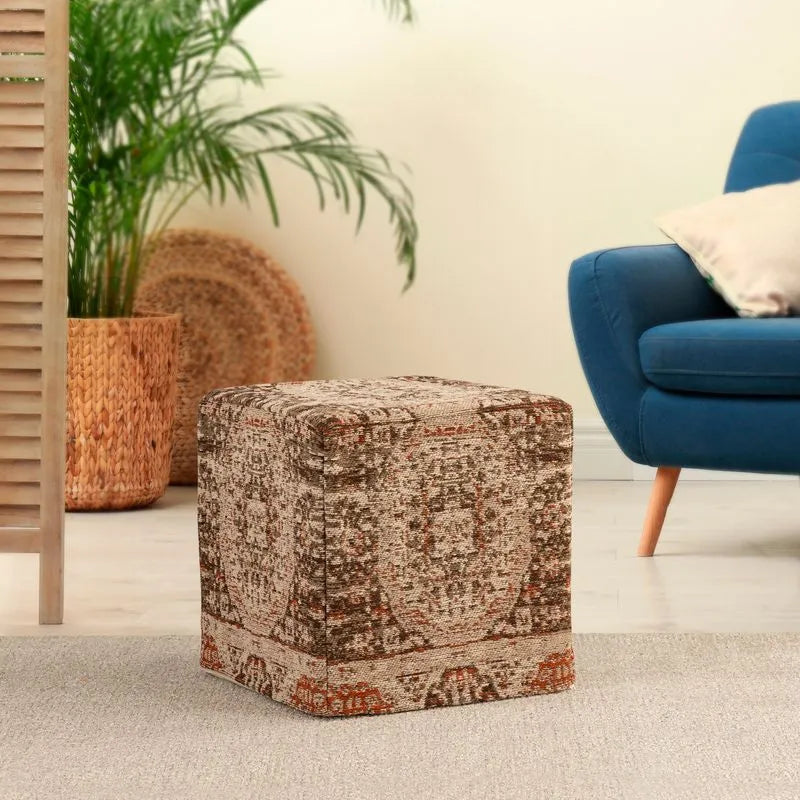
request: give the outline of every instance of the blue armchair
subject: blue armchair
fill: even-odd
[[[800,474],[800,318],[740,319],[704,281],[690,259],[676,244],[602,250],[579,258],[570,266],[569,299],[573,330],[583,369],[602,417],[622,450],[634,462],[658,467],[638,554],[652,556],[681,467]],[[800,180],[800,101],[762,107],[748,118],[735,149],[724,191],[742,191],[762,185]]]

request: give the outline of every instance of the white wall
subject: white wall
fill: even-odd
[[[744,117],[757,105],[800,96],[800,7],[795,0],[566,0],[554,3],[525,0],[417,0],[418,22],[412,29],[391,24],[371,0],[269,0],[244,27],[245,39],[260,63],[285,75],[261,95],[249,93],[246,103],[255,106],[285,101],[320,101],[332,105],[350,121],[363,144],[375,145],[411,165],[421,233],[418,282],[402,296],[403,272],[394,264],[391,234],[382,205],[375,201],[359,239],[353,237],[353,222],[337,210],[318,214],[310,181],[286,167],[276,171],[283,225],[274,231],[260,199],[246,212],[234,204],[213,211],[196,204],[179,223],[217,228],[248,237],[269,251],[302,283],[320,334],[319,376],[376,376],[390,374],[437,374],[518,386],[561,396],[574,404],[577,418],[596,415],[574,351],[567,312],[565,283],[569,261],[587,251],[607,246],[661,241],[650,219],[661,210],[705,199],[720,191],[729,156]]]

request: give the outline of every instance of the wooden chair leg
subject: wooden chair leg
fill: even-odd
[[[651,557],[655,550],[663,525],[668,507],[671,500],[681,471],[679,467],[662,467],[658,468],[651,494],[637,555],[644,557]]]

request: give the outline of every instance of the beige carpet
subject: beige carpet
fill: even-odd
[[[179,800],[320,799],[329,800],[492,800],[640,800],[797,800],[800,796],[800,635],[592,635],[576,636],[577,686],[563,694],[442,710],[346,720],[318,720],[300,714],[198,670],[196,639],[189,637],[135,638],[0,638],[0,797],[4,800]]]

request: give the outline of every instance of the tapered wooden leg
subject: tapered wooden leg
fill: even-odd
[[[681,471],[680,467],[659,467],[656,476],[652,490],[637,554],[643,557],[651,557],[655,550],[663,525],[668,507],[671,500]]]

